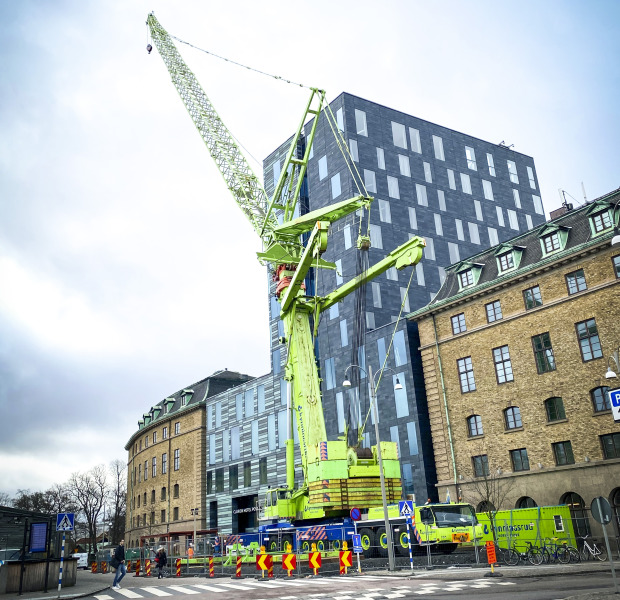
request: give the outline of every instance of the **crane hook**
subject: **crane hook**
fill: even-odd
[[[149,54],[151,53],[152,49],[152,45],[150,44],[149,43],[146,47],[147,50]]]

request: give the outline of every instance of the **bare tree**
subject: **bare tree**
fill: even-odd
[[[111,462],[109,468],[111,476],[110,497],[110,503],[111,509],[110,513],[111,531],[110,529],[112,543],[117,544],[124,536],[125,526],[126,504],[127,485],[126,478],[126,466],[124,462],[118,459]]]
[[[72,474],[67,484],[69,497],[78,509],[80,516],[84,518],[89,537],[92,541],[93,552],[97,552],[97,521],[102,513],[109,493],[109,488],[106,475],[106,470],[103,465],[99,465],[84,473],[76,473]]]
[[[0,492],[0,506],[8,507],[12,505],[12,499],[10,495],[8,493],[4,492]]]

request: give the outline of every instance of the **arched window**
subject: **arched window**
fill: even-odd
[[[161,488],[161,499],[162,501],[166,500],[166,488],[165,486]]]
[[[513,429],[522,427],[522,422],[520,413],[520,409],[517,407],[510,407],[506,409],[505,408],[504,413],[505,425],[506,429]]]
[[[473,415],[469,417],[468,416],[467,421],[468,433],[469,437],[473,437],[478,436],[483,434],[482,421],[480,415]]]
[[[179,484],[175,484],[173,490],[173,496],[174,498],[178,498],[179,496]]]
[[[148,493],[144,492],[143,499],[143,505],[145,506],[147,503],[147,494]]]
[[[517,501],[516,506],[517,509],[538,507],[536,506],[538,506],[536,502],[530,497],[526,496],[523,496]]]
[[[141,504],[141,497],[140,493],[137,497],[137,507],[139,508]]]
[[[584,500],[579,494],[572,492],[566,492],[561,499],[560,504],[565,504],[569,506],[574,528],[575,535],[579,537],[592,534],[591,533],[587,509]]]
[[[566,418],[564,406],[563,401],[561,397],[552,397],[547,399],[546,399],[544,403],[548,422],[563,420]]]
[[[590,393],[593,405],[594,412],[599,412],[607,410],[611,410],[611,405],[607,393],[609,391],[609,387],[605,386],[601,386],[591,390]]]
[[[155,503],[155,497],[156,499],[155,491],[153,488],[151,495],[151,503]]]
[[[485,500],[481,502],[480,502],[477,507],[476,512],[491,512],[496,510],[494,504],[489,501]]]

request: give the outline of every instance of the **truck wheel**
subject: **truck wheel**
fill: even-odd
[[[406,528],[405,530],[400,532],[397,539],[396,543],[396,547],[397,551],[400,555],[407,556],[409,555],[409,539]],[[413,552],[413,545],[412,550]]]
[[[281,541],[282,546],[281,547],[281,551],[284,552],[286,551],[287,543],[292,545],[293,540],[291,535],[286,534],[282,536]]]
[[[361,544],[363,551],[365,557],[372,558],[376,556],[375,536],[372,529],[360,529]]]
[[[277,552],[278,550],[278,542],[275,540],[270,540],[268,546],[267,544],[267,548],[268,552]]]
[[[388,557],[387,535],[386,532],[385,527],[380,527],[377,531],[377,538],[376,536],[377,543],[376,545],[379,557],[384,558]]]
[[[341,548],[341,541],[339,540],[333,540],[332,545],[332,549],[335,551],[339,551]]]
[[[323,552],[325,548],[325,545],[323,540],[320,540],[316,542],[316,546],[318,551]]]
[[[303,541],[305,542],[302,542],[301,548],[304,553],[308,553],[309,552],[311,547],[309,542],[307,541]]]

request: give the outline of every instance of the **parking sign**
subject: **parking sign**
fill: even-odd
[[[616,422],[620,422],[620,388],[614,390],[610,390],[608,393],[614,419]]]

